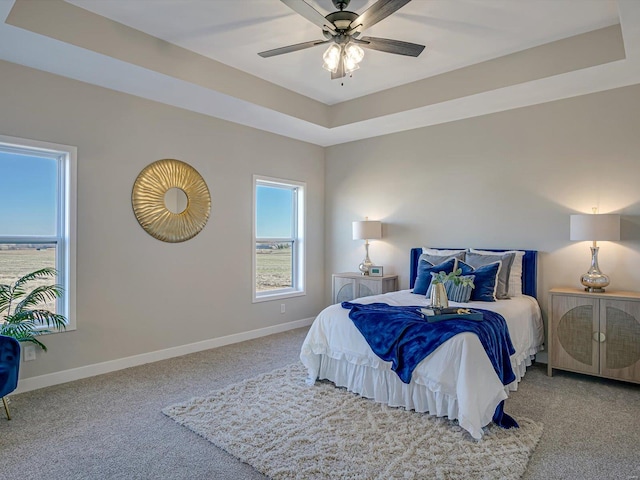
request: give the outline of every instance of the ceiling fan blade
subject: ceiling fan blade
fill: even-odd
[[[396,54],[415,57],[419,56],[426,46],[397,40],[374,37],[364,37],[354,42],[365,48],[376,50],[388,53]]]
[[[324,29],[330,30],[332,32],[336,32],[335,26],[330,22],[320,13],[303,0],[280,0],[297,13],[316,25]]]
[[[370,27],[392,14],[411,1],[412,0],[379,0],[353,21],[350,25],[351,30],[362,26],[362,29],[366,29]]]
[[[455,20],[450,20],[443,18],[421,14],[406,13],[400,12],[394,18],[401,18],[419,24],[423,26],[427,26],[442,30],[454,31],[458,34],[469,35],[492,35],[497,33],[499,29],[477,23]]]
[[[278,55],[289,53],[300,50],[331,42],[333,40],[316,40],[278,48],[258,53],[261,57],[266,58]]]

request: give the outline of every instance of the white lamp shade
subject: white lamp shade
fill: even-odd
[[[382,238],[381,231],[381,221],[371,221],[367,220],[365,221],[357,221],[353,222],[352,233],[353,231],[353,240],[359,240],[378,239]]]
[[[570,240],[575,241],[620,241],[620,215],[614,214],[577,214],[570,217]]]

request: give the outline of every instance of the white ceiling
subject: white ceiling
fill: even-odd
[[[258,56],[258,52],[312,40],[324,40],[321,29],[296,13],[279,0],[125,0],[65,0],[73,4],[121,23],[330,105],[553,41],[619,23],[616,0],[414,0],[366,31],[364,35],[401,40],[426,45],[425,51],[418,57],[414,58],[367,50],[360,70],[344,82],[330,79],[330,74],[321,68],[325,45],[266,59]],[[306,0],[324,16],[335,10],[331,0]],[[352,0],[348,9],[361,14],[377,0]]]
[[[323,46],[264,59],[257,52],[322,38],[321,30],[278,0],[70,0],[47,0],[48,6],[59,6],[60,12],[75,13],[62,5],[75,6],[203,56],[253,76],[271,99],[258,99],[253,91],[238,92],[239,86],[249,78],[234,70],[225,73],[229,85],[237,75],[237,85],[223,87],[182,77],[105,50],[90,44],[90,32],[79,31],[73,39],[59,37],[57,32],[37,27],[4,22],[14,6],[14,0],[0,0],[0,58],[95,84],[322,145],[328,145],[599,91],[640,82],[640,2],[636,0],[414,0],[366,31],[365,35],[396,39],[427,45],[418,59],[368,50],[359,70],[350,78],[331,80],[329,73],[321,68]],[[619,23],[622,29],[626,59],[520,82],[436,101],[410,104],[411,83]],[[371,105],[386,96],[402,98],[402,108],[365,113]],[[323,15],[335,10],[330,0],[306,0]],[[348,9],[362,14],[376,0],[352,0]],[[287,110],[288,96],[304,110],[315,110],[307,115]],[[352,107],[364,112],[352,119],[342,113]],[[31,18],[39,7],[33,0],[17,0],[16,4],[30,1]],[[287,90],[270,94],[269,83]],[[125,41],[136,37],[115,29]],[[85,34],[87,45],[78,39]]]

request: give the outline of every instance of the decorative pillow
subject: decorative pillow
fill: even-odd
[[[465,285],[461,284],[457,285],[452,281],[446,281],[445,284],[445,288],[447,295],[448,300],[453,301],[451,302],[465,303],[469,302],[474,287],[470,285]],[[475,275],[467,275],[465,276],[460,276],[460,278],[469,278],[470,280],[475,282]]]
[[[501,265],[500,261],[475,268],[462,261],[457,264],[462,271],[462,275],[475,275],[474,281],[475,287],[472,291],[470,300],[491,302],[496,301],[496,292],[498,281],[498,275]]]
[[[475,268],[478,267],[499,261],[501,262],[501,267],[498,274],[498,282],[496,294],[496,298],[500,299],[504,299],[508,298],[509,274],[515,257],[515,253],[506,253],[504,254],[498,253],[494,255],[479,254],[471,252],[468,252],[465,259],[465,263]]]
[[[433,265],[439,264],[444,262],[454,257],[457,260],[465,260],[466,251],[462,251],[454,254],[436,255],[428,254],[423,252],[420,256],[418,261],[425,260]],[[456,268],[454,264],[454,270]]]
[[[444,282],[445,290],[449,301],[461,303],[468,303],[471,297],[473,288],[471,285],[465,285],[461,284],[457,285],[452,281],[448,281]],[[475,275],[469,275],[465,276],[461,275],[460,278],[465,279],[469,278],[471,281],[475,281]],[[433,283],[431,283],[428,288],[426,295],[428,299],[431,294]],[[432,277],[438,273],[436,272],[431,272]]]
[[[424,259],[419,261],[418,266],[418,270],[413,292],[414,294],[426,295],[427,290],[431,282],[432,277],[431,272],[437,273],[443,271],[446,273],[451,273],[454,269],[456,262],[456,258],[452,258],[444,262],[436,265],[434,265]]]
[[[515,253],[515,257],[510,271],[508,293],[509,297],[522,296],[523,288],[522,280],[523,268],[523,258],[526,252],[517,250],[503,251],[492,251],[469,249],[469,252],[484,255],[493,255],[509,253]]]
[[[463,249],[439,249],[424,247],[422,247],[422,254],[442,256],[446,256],[448,257],[460,253],[466,253],[467,250]]]

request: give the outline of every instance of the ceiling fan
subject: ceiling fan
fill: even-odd
[[[358,65],[364,56],[364,48],[390,53],[415,57],[419,56],[426,46],[402,41],[368,36],[360,37],[362,31],[372,26],[392,14],[412,0],[379,0],[363,13],[359,14],[346,10],[351,0],[332,0],[333,5],[339,10],[324,16],[303,0],[280,0],[285,4],[299,14],[316,25],[322,28],[322,32],[326,40],[318,40],[301,43],[265,51],[257,54],[264,58],[292,52],[324,44],[331,44],[323,56],[324,63],[323,67],[331,72],[331,78],[335,79],[343,77],[360,67]]]

